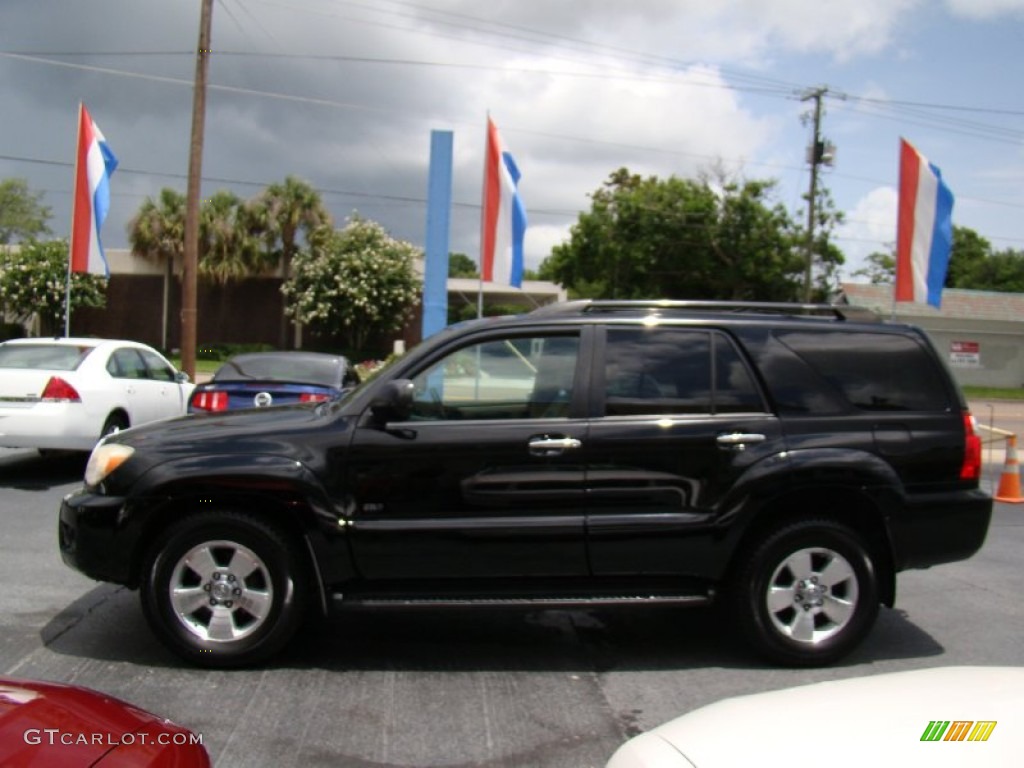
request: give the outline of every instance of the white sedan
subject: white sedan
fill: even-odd
[[[186,373],[179,372],[161,355],[149,346],[132,341],[89,338],[23,338],[0,343],[0,447],[48,450],[91,450],[100,438],[109,433],[160,419],[184,415],[192,388]]]
[[[1024,764],[1024,667],[940,667],[833,681],[726,699],[691,712],[626,741],[608,762],[606,768],[750,768],[754,766],[785,766],[789,768],[864,768],[868,766],[906,766],[990,768],[1018,768]]]

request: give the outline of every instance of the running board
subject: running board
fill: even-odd
[[[462,608],[485,607],[536,608],[579,608],[628,605],[679,605],[694,606],[711,604],[711,595],[645,595],[623,596],[530,597],[426,597],[371,595],[347,595],[337,593],[332,595],[334,608]]]

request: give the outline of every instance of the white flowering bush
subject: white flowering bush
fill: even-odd
[[[0,249],[0,309],[24,325],[34,314],[39,314],[41,329],[44,335],[55,334],[63,328],[69,259],[68,243],[65,239],[44,242],[28,241],[16,250]],[[96,275],[73,273],[71,283],[71,310],[81,307],[105,307],[107,279]]]
[[[420,286],[413,264],[420,251],[412,244],[392,238],[380,224],[354,216],[342,230],[319,229],[310,239],[310,246],[296,254],[291,265],[291,276],[282,286],[288,315],[320,332],[340,336],[349,349],[364,351],[369,341],[382,333],[402,329],[419,298]]]

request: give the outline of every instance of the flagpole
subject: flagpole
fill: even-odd
[[[484,145],[485,149],[483,158],[481,184],[481,199],[480,234],[478,265],[479,280],[478,285],[477,319],[483,318],[483,282],[486,217],[487,195],[487,165],[488,161],[490,113],[488,108],[485,114],[485,140]]]
[[[75,159],[73,177],[71,211],[71,220],[70,235],[68,243],[68,252],[65,299],[65,317],[64,334],[65,338],[70,337],[70,304],[72,273],[72,252],[74,241],[77,191],[79,168],[81,139],[82,115],[84,104],[80,101],[78,113],[75,148]]]

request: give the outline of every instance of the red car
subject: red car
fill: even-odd
[[[17,680],[0,677],[0,764],[6,768],[72,768],[91,766],[102,768],[210,768],[210,760],[202,741],[202,736],[172,722],[102,693],[77,686],[54,683]]]

